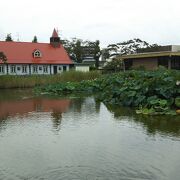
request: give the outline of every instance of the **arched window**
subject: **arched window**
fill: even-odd
[[[42,53],[38,50],[35,50],[33,54],[34,58],[37,58],[42,57]]]

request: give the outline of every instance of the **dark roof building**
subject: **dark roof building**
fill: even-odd
[[[142,67],[148,70],[152,70],[156,69],[160,66],[163,66],[169,69],[175,69],[180,70],[180,46],[171,45],[169,46],[161,46],[155,51],[151,51],[147,49],[147,52],[143,53],[139,53],[126,55],[118,56],[118,58],[124,60],[125,65],[125,69],[137,68]]]

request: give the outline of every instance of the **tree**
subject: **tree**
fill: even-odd
[[[9,34],[7,34],[5,41],[13,41],[12,36],[11,38],[11,33]]]
[[[110,57],[110,54],[108,48],[105,48],[101,50],[101,55],[102,61],[104,61]]]
[[[72,49],[73,53],[75,56],[77,62],[80,63],[82,62],[83,49],[82,48],[82,40],[78,39],[73,39],[72,45]]]
[[[32,41],[33,43],[37,43],[38,41],[37,40],[37,36],[34,36],[33,40]]]
[[[71,59],[73,59],[75,62],[82,63],[83,58],[90,57],[94,58],[96,61],[96,67],[100,66],[99,65],[99,58],[101,54],[100,48],[99,46],[100,42],[98,40],[94,42],[92,41],[87,41],[89,40],[83,41],[82,39],[72,38],[72,40],[70,41],[66,39],[67,40],[61,40],[61,42],[69,55]]]
[[[82,49],[82,43],[83,41],[81,39],[73,38],[72,37],[71,41],[66,39],[65,40],[61,40],[61,42],[66,50],[70,58],[76,62],[81,63],[82,61],[83,50]]]
[[[125,66],[124,61],[120,59],[115,58],[111,61],[106,63],[106,64],[104,68],[106,70],[107,70],[116,71],[114,72],[122,70],[125,71]]]
[[[7,62],[7,58],[5,54],[2,52],[0,52],[0,61],[3,61],[1,62],[6,63]]]
[[[119,43],[113,44],[108,45],[107,50],[108,51],[109,51],[110,56],[117,55],[124,55],[137,53],[140,49],[144,49],[150,47],[151,45],[145,41],[140,40],[142,39],[135,38],[127,41],[124,41]]]
[[[98,70],[99,67],[99,60],[101,53],[100,48],[99,44],[100,46],[100,42],[101,41],[97,40],[93,43],[94,45],[94,58],[96,62],[95,65]]]

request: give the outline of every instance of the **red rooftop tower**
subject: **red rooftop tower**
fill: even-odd
[[[60,37],[58,35],[57,30],[56,32],[55,27],[52,34],[52,37],[50,37],[50,44],[55,48],[61,47],[60,46],[61,43],[60,42]]]

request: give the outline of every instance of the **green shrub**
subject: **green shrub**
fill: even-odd
[[[176,97],[175,99],[175,103],[176,107],[180,108],[180,97]]]

